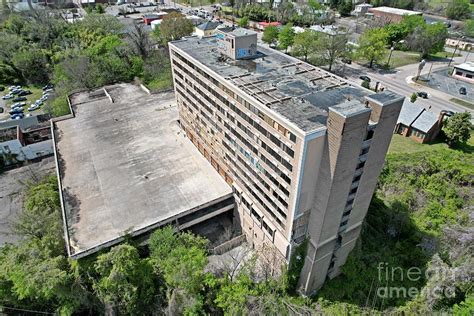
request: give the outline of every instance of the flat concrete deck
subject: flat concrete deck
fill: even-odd
[[[95,249],[122,236],[127,232],[143,231],[150,227],[189,210],[205,205],[230,195],[232,190],[182,132],[177,123],[178,113],[173,93],[148,95],[134,85],[120,84],[106,88],[116,103],[112,103],[102,93],[83,93],[73,97],[72,102],[76,117],[56,123],[56,143],[69,237],[69,251],[72,256]]]

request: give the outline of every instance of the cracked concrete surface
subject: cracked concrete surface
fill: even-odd
[[[232,193],[231,189],[193,145],[178,126],[178,112],[173,92],[154,95],[147,95],[136,86],[129,84],[119,84],[106,88],[114,100],[114,104],[100,94],[83,93],[75,96],[72,102],[77,117],[56,123],[56,138],[70,238],[70,246],[72,254],[86,251],[122,236],[127,231],[136,231],[165,220],[189,210],[209,203]]]

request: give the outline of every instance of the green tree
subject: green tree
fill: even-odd
[[[320,2],[316,0],[309,0],[308,3],[309,7],[313,10],[313,12],[321,10],[323,8]]]
[[[338,10],[342,17],[343,16],[350,16],[350,14],[352,10],[352,1],[350,0],[343,0],[339,3],[338,8]]]
[[[105,10],[102,4],[101,5],[100,3],[95,6],[95,11],[99,14],[104,14],[105,12]]]
[[[466,20],[464,25],[464,29],[463,29],[465,36],[472,37],[474,37],[474,20],[472,19],[468,19],[470,20]]]
[[[249,18],[246,16],[245,16],[241,18],[238,23],[238,26],[241,27],[245,28],[248,27],[249,23]]]
[[[296,56],[304,57],[304,61],[307,61],[309,54],[315,51],[317,47],[318,35],[316,32],[310,29],[306,29],[304,32],[296,34],[294,40],[292,49],[292,53]]]
[[[56,311],[64,314],[70,314],[87,309],[92,312],[95,305],[94,300],[84,285],[80,277],[75,275],[66,254],[62,230],[62,221],[60,213],[59,197],[56,176],[50,176],[35,184],[31,184],[27,192],[23,212],[14,224],[14,232],[22,239],[15,245],[6,244],[0,250],[0,302],[23,308],[30,308],[52,312]]]
[[[151,265],[147,259],[140,259],[138,251],[135,247],[127,244],[123,244],[112,248],[109,252],[99,256],[94,265],[96,271],[98,276],[93,285],[101,301],[106,305],[108,305],[120,314],[131,314],[138,315],[149,314],[156,309],[156,279],[153,275],[153,270]]]
[[[429,54],[434,54],[443,51],[446,39],[448,35],[447,29],[445,25],[441,23],[436,23],[434,24],[426,24],[422,27],[418,27],[407,37],[406,42],[406,46],[413,50],[420,52],[421,58],[425,57]]]
[[[347,45],[348,40],[348,36],[345,34],[327,35],[325,34],[320,37],[317,45],[322,57],[323,61],[328,64],[328,68],[330,72],[334,63],[337,59],[346,56],[349,52]]]
[[[173,12],[167,15],[163,20],[159,26],[154,29],[153,35],[161,41],[165,46],[170,41],[181,39],[182,37],[191,35],[194,29],[192,22],[180,13]]]
[[[411,94],[410,98],[410,102],[413,103],[417,100],[417,95],[415,92]]]
[[[295,33],[293,29],[293,26],[290,22],[282,27],[280,33],[279,31],[278,37],[279,45],[280,49],[285,49],[283,50],[287,51],[289,47],[293,45],[294,40],[295,36]]]
[[[450,19],[462,20],[466,18],[469,18],[471,13],[470,5],[468,0],[452,0],[448,5],[446,8],[446,16]]]
[[[16,69],[18,69],[21,73],[22,78],[27,82],[35,84],[40,84],[45,83],[49,81],[48,70],[48,62],[46,57],[42,51],[37,49],[28,49],[17,53],[13,58],[13,63]]]
[[[264,30],[262,38],[263,41],[271,46],[276,44],[277,40],[278,40],[279,32],[278,28],[275,26],[269,26],[264,29]]]
[[[385,58],[386,52],[386,45],[388,34],[384,29],[380,28],[373,28],[365,31],[359,39],[359,46],[357,49],[356,54],[358,57],[369,61],[369,68],[372,68],[374,62],[379,62]]]
[[[470,133],[472,129],[471,119],[471,115],[468,111],[463,113],[456,113],[445,121],[443,125],[442,129],[446,136],[447,142],[450,147],[452,147],[468,141],[470,137]]]
[[[149,242],[150,256],[155,272],[163,276],[167,286],[168,310],[169,314],[182,314],[180,313],[196,314],[201,309],[203,302],[203,297],[201,293],[204,288],[206,276],[204,269],[208,262],[207,255],[207,240],[201,237],[185,232],[179,233],[175,232],[173,228],[168,226],[153,233]]]
[[[400,23],[401,29],[402,27],[404,35],[406,36],[411,33],[418,27],[424,27],[426,23],[422,15],[409,15],[403,17],[401,22]]]

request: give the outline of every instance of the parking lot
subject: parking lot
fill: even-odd
[[[8,242],[12,243],[18,240],[18,236],[12,234],[11,228],[12,224],[16,219],[18,215],[22,210],[24,195],[27,188],[27,183],[34,183],[38,181],[43,177],[54,172],[55,164],[53,158],[47,158],[38,162],[32,163],[0,174],[0,248],[4,243]]]
[[[432,72],[430,76],[429,81],[426,81],[425,84],[432,88],[442,91],[449,94],[454,97],[460,99],[473,103],[474,97],[474,85],[464,81],[456,79],[450,76],[447,69],[443,69]],[[467,94],[463,95],[458,92],[461,87],[465,87]]]
[[[48,91],[49,97],[43,97],[44,93],[43,89],[41,88],[29,86],[24,86],[18,89],[20,91],[25,91],[25,95],[18,94],[12,94],[8,86],[6,86],[4,91],[0,91],[0,108],[4,109],[0,111],[0,121],[10,120],[12,116],[9,112],[13,109],[15,104],[17,105],[16,108],[22,108],[17,112],[22,112],[24,116],[43,114],[47,105],[48,100],[52,93],[52,91]],[[11,98],[5,99],[3,97],[9,94],[13,95]],[[42,100],[42,102],[38,102],[36,107],[32,107],[38,100]],[[22,101],[15,99],[20,97]],[[17,104],[21,102],[21,105]]]

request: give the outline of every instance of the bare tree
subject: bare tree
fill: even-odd
[[[128,34],[128,37],[136,53],[144,59],[148,58],[150,47],[150,42],[148,34],[146,30],[145,29],[143,24],[135,23],[134,22],[134,26],[133,31]]]

